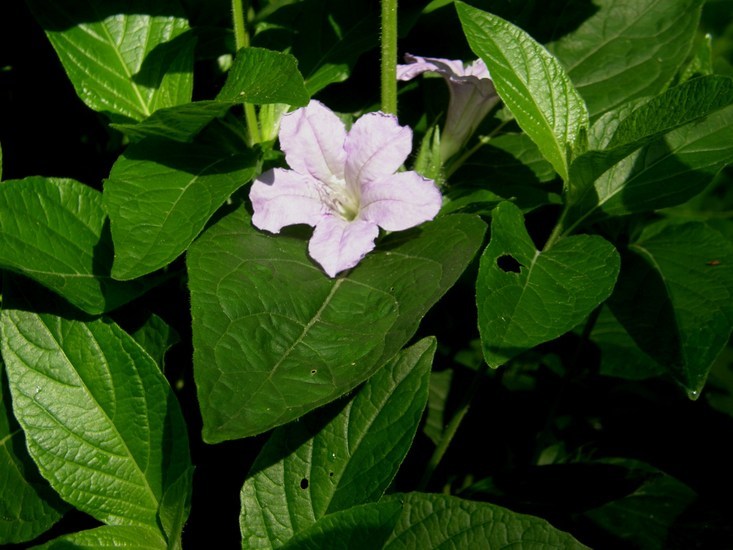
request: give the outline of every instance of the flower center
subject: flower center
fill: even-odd
[[[319,193],[322,201],[333,213],[337,214],[347,221],[353,221],[358,215],[360,208],[360,198],[350,190],[346,182],[342,179],[335,177],[328,181],[321,181],[322,185],[319,189]]]

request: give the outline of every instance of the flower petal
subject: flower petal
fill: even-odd
[[[344,149],[346,134],[345,125],[333,112],[318,101],[312,100],[307,106],[283,116],[280,127],[279,136],[281,148],[285,152],[288,165],[297,172],[310,175],[314,178],[327,184],[344,178],[344,164],[346,156]]]
[[[317,186],[309,176],[300,174],[291,170],[279,169],[273,169],[264,173],[254,181],[250,190],[250,198],[253,208],[252,222],[257,227],[277,234],[282,227],[295,224],[307,224],[314,227],[327,210],[320,198]]]
[[[439,58],[425,57],[415,56],[408,53],[404,55],[407,64],[397,66],[397,79],[403,81],[412,79],[425,72],[435,72],[440,74],[447,78],[454,76],[461,76],[465,74],[465,70],[462,61]]]
[[[324,270],[330,277],[334,277],[340,272],[353,267],[369,252],[375,247],[374,241],[378,235],[379,230],[376,224],[362,220],[347,221],[338,216],[332,215],[326,215],[317,224],[310,241],[308,250],[311,257],[321,265]]]
[[[344,146],[347,155],[345,169],[345,178],[352,191],[358,194],[358,188],[366,183],[392,175],[403,163],[412,149],[412,130],[408,127],[399,125],[395,116],[379,112],[373,112],[363,116],[355,122],[348,134]]]
[[[442,202],[442,195],[432,180],[426,179],[413,171],[397,173],[388,178],[369,183],[362,188],[362,207],[359,218],[372,222],[389,231],[401,231],[418,225],[435,217],[441,208]]]

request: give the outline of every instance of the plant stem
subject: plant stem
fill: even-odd
[[[464,396],[460,406],[445,429],[437,446],[427,465],[424,473],[418,485],[417,491],[423,491],[426,487],[436,469],[440,463],[457,431],[470,408],[471,401],[475,395],[480,384],[479,383],[488,370],[488,365],[484,362],[475,375],[468,390]]]
[[[512,120],[508,120],[500,123],[497,127],[493,129],[489,135],[478,137],[478,142],[474,146],[467,150],[459,157],[455,161],[451,162],[449,167],[446,172],[445,177],[448,178],[459,168],[476,152],[482,147],[490,142],[490,140],[498,134],[503,127]]]
[[[567,208],[564,208],[556,224],[546,242],[542,250],[542,251],[546,251],[550,249],[554,244],[560,236],[564,235],[564,223],[567,211]]]
[[[397,82],[396,75],[397,53],[397,0],[382,0],[381,9],[382,32],[381,37],[381,110],[386,113],[397,114]]]
[[[232,7],[233,27],[235,38],[235,45],[236,51],[250,46],[250,38],[246,28],[245,11],[245,4],[248,8],[249,0],[232,0]],[[243,101],[244,113],[249,135],[250,146],[261,141],[257,117],[254,105]]]

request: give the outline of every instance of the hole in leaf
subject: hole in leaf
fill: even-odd
[[[497,258],[496,262],[497,266],[505,272],[509,272],[518,273],[520,272],[521,265],[515,258],[510,255],[505,254]]]
[[[307,489],[309,485],[308,479],[307,478],[303,478],[300,483],[301,490],[302,489]]]
[[[329,477],[333,477],[334,473],[335,472],[330,471],[329,473]]]
[[[317,369],[312,369],[310,372],[311,375],[315,375],[317,373]]]

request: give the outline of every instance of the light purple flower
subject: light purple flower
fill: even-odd
[[[357,120],[348,132],[340,119],[320,102],[312,100],[307,106],[283,116],[278,139],[291,170],[277,168],[267,171],[254,181],[250,193],[254,213],[252,219],[254,226],[278,234],[282,227],[295,224],[305,224],[315,227],[308,249],[310,255],[330,277],[355,266],[373,247],[380,228],[390,231],[404,230],[434,218],[442,205],[442,197],[434,183],[413,171],[397,172],[412,149],[412,133],[409,127],[401,127],[394,116],[378,112],[366,114]]]
[[[441,135],[441,154],[444,162],[462,148],[488,113],[498,103],[499,99],[485,63],[480,59],[465,65],[462,61],[428,57],[422,57],[406,54],[405,59],[409,64],[397,66],[397,79],[403,81],[410,80],[425,72],[434,72],[440,74],[448,84],[450,92],[450,100],[444,128]]]

